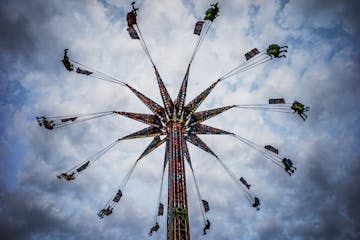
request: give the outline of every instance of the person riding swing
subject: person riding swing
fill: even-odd
[[[215,21],[213,20],[218,16],[219,8],[218,3],[217,3],[209,5],[212,6],[206,11],[204,19],[205,20]]]
[[[64,56],[62,61],[65,67],[68,71],[72,71],[74,70],[73,63],[72,65],[70,61],[69,60],[69,56],[68,58],[67,53],[68,49],[64,49]]]
[[[303,112],[309,111],[310,108],[297,101],[294,101],[294,102],[291,107],[292,111],[293,109],[295,114],[296,113],[305,121],[307,117],[307,115]]]
[[[132,11],[128,12],[126,17],[128,25],[128,29],[127,30],[131,29],[132,28],[134,27],[132,26],[137,24],[137,18],[136,20],[137,15],[136,11],[140,8],[135,8],[135,1],[131,3],[132,7]]]
[[[101,210],[100,211],[98,214],[98,215],[101,219],[105,216],[108,216],[112,214],[113,208],[110,206],[108,206],[105,210],[105,208]]]
[[[254,203],[251,205],[258,210],[260,209],[260,201],[258,197],[255,197],[254,199]]]
[[[154,226],[152,226],[151,230],[150,228],[149,236],[152,236],[152,234],[155,230],[156,233],[158,231],[160,227],[157,221]]]
[[[68,181],[74,180],[75,178],[74,174],[76,173],[74,172],[70,173],[72,174],[64,173],[62,173],[56,177],[59,179],[62,179],[63,178]]]
[[[288,46],[280,46],[276,44],[270,44],[268,47],[267,51],[266,49],[266,54],[270,56],[272,58],[279,58],[283,57],[286,58],[285,54],[280,54],[282,53],[286,53],[287,51]]]
[[[289,159],[287,158],[283,158],[282,161],[283,165],[284,163],[285,170],[291,177],[291,173],[292,175],[296,169],[297,168],[293,166],[293,162]]]
[[[206,223],[203,229],[203,235],[206,235],[208,233],[206,231],[210,229],[210,225],[211,225],[209,220],[207,218]]]

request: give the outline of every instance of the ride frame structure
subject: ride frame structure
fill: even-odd
[[[168,172],[168,205],[167,236],[167,240],[189,240],[190,238],[189,219],[187,201],[186,178],[185,170],[184,151],[183,153],[184,145],[185,125],[181,118],[177,118],[175,114],[175,118],[169,121],[166,127],[167,133],[169,137],[166,143],[166,150],[168,157],[168,165],[169,163]]]
[[[238,139],[247,145],[261,152],[268,159],[274,162],[279,166],[284,168],[281,164],[281,157],[265,151],[252,142],[233,133],[203,124],[201,123],[232,108],[252,108],[258,110],[270,110],[274,107],[255,105],[231,105],[197,112],[198,108],[218,83],[234,75],[248,70],[274,58],[285,57],[278,54],[286,51],[287,46],[283,47],[276,46],[276,53],[273,57],[268,53],[254,49],[247,54],[252,53],[251,58],[246,57],[246,61],[219,78],[189,102],[185,105],[190,68],[195,56],[219,10],[217,3],[209,8],[203,21],[197,21],[195,30],[201,25],[200,31],[196,33],[199,37],[188,66],[177,96],[174,102],[168,92],[152,59],[137,22],[133,20],[128,29],[131,38],[139,40],[154,69],[163,104],[162,106],[152,100],[128,84],[122,81],[88,67],[92,71],[77,68],[76,73],[122,85],[127,88],[149,108],[153,114],[146,114],[117,111],[112,111],[96,113],[54,117],[37,117],[39,125],[51,130],[58,127],[66,126],[73,123],[80,122],[107,115],[116,114],[147,124],[149,127],[120,138],[93,156],[64,173],[58,176],[59,179],[74,180],[77,175],[91,165],[120,141],[141,138],[155,137],[136,161],[120,185],[118,191],[113,200],[110,199],[99,216],[110,215],[113,209],[120,199],[124,189],[134,170],[137,163],[145,156],[157,148],[163,143],[166,143],[164,162],[159,198],[159,203],[162,190],[164,171],[168,168],[167,240],[190,240],[189,211],[188,212],[185,161],[187,161],[194,179],[205,227],[204,232],[210,228],[210,223],[207,218],[206,213],[209,209],[202,200],[193,169],[187,143],[192,144],[213,156],[224,169],[239,185],[243,194],[252,206],[258,209],[259,199],[247,188],[239,182],[237,177],[225,164],[198,136],[199,134],[214,135],[229,135]],[[66,48],[63,62],[68,71],[73,71],[76,64],[82,67],[86,66],[68,57]],[[132,17],[136,16],[136,9],[133,4]],[[287,112],[284,107],[279,107],[276,111]]]

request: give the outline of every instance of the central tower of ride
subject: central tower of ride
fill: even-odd
[[[167,240],[189,240],[190,238],[188,214],[186,180],[185,172],[184,149],[184,142],[185,133],[184,124],[179,121],[170,121],[167,125],[167,129],[168,139],[166,145],[166,149],[168,165],[168,206],[167,229]]]

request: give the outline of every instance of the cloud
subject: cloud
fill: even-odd
[[[360,6],[358,2],[354,1],[346,1],[342,2],[334,1],[324,1],[320,1],[302,2],[290,2],[285,5],[281,12],[284,17],[285,18],[281,20],[283,25],[292,28],[302,27],[309,28],[323,28],[330,29],[339,26],[343,30],[358,37],[358,31],[356,27],[358,25],[359,19],[358,15],[356,14]]]
[[[45,204],[40,195],[36,197],[33,193],[25,191],[10,193],[2,189],[1,203],[2,205],[1,213],[2,217],[0,223],[1,226],[0,231],[2,236],[7,239],[24,239],[35,238],[44,239],[49,236],[53,239],[67,238],[72,235],[78,232],[76,228],[69,222],[65,216],[59,216],[59,211],[53,205]]]

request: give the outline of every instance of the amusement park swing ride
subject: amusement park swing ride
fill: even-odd
[[[135,161],[112,196],[98,214],[100,218],[113,214],[114,207],[119,203],[128,182],[138,163],[148,154],[165,143],[165,154],[163,163],[159,196],[154,221],[149,233],[150,236],[160,228],[159,217],[164,216],[164,204],[160,202],[162,194],[164,175],[167,166],[168,170],[167,240],[190,240],[190,235],[185,168],[185,161],[188,165],[194,181],[204,223],[203,234],[205,235],[210,228],[210,222],[206,214],[210,209],[208,202],[202,198],[194,171],[188,147],[190,143],[213,156],[227,173],[240,187],[242,193],[253,208],[260,209],[260,201],[250,189],[250,184],[242,177],[238,177],[207,145],[198,135],[226,135],[234,137],[258,152],[291,175],[296,169],[291,160],[280,155],[278,149],[270,145],[261,146],[245,138],[230,132],[203,124],[207,120],[233,108],[238,108],[289,113],[297,113],[305,122],[306,116],[305,112],[310,109],[297,101],[289,104],[282,98],[269,99],[268,104],[231,105],[203,111],[196,111],[201,104],[218,84],[231,77],[274,59],[284,58],[288,46],[280,46],[276,44],[272,44],[262,51],[255,48],[246,53],[244,62],[220,77],[191,101],[186,102],[187,89],[190,69],[195,56],[203,42],[212,24],[218,15],[219,11],[218,3],[212,4],[206,12],[203,20],[196,22],[194,32],[198,39],[188,65],[182,82],[176,98],[172,100],[151,56],[137,21],[137,9],[133,1],[131,11],[127,13],[128,32],[131,38],[139,41],[154,69],[163,105],[158,104],[127,83],[84,65],[68,57],[68,48],[64,52],[63,64],[68,71],[120,85],[128,89],[148,107],[153,114],[147,114],[119,111],[108,111],[93,113],[74,114],[50,117],[36,117],[39,125],[49,130],[60,128],[101,117],[117,114],[146,124],[148,127],[118,139],[84,161],[64,172],[60,173],[57,177],[69,181],[73,181],[82,173],[119,142],[126,140],[144,138],[152,138],[151,142],[140,156]]]

